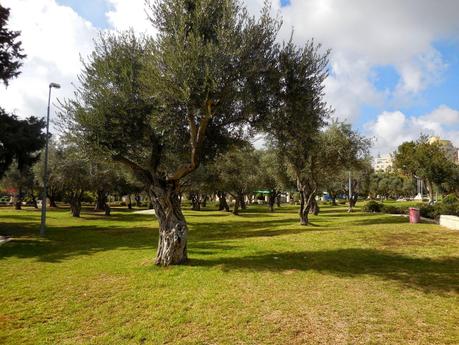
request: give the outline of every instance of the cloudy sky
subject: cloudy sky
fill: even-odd
[[[330,76],[326,83],[327,100],[336,110],[335,115],[352,123],[361,133],[374,138],[373,154],[391,152],[403,141],[417,138],[420,133],[433,134],[452,140],[455,145],[459,145],[459,0],[282,0],[273,0],[273,12],[283,17],[282,39],[288,39],[293,28],[295,40],[299,45],[312,38],[331,49]],[[11,82],[9,88],[0,90],[0,104],[8,110],[23,116],[34,115],[43,116],[46,111],[47,87],[50,81],[60,82],[62,89],[53,92],[58,98],[70,97],[81,65],[80,58],[88,55],[92,48],[92,40],[100,30],[123,30],[132,27],[138,32],[154,33],[144,13],[144,0],[2,0],[2,5],[11,8],[9,28],[22,31],[23,47],[27,56],[19,78]],[[263,0],[244,0],[249,10],[255,14],[261,7]]]

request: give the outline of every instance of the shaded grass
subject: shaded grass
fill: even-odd
[[[0,246],[0,343],[11,344],[338,344],[457,344],[459,339],[456,326],[459,315],[459,233],[430,224],[409,225],[404,218],[378,214],[346,213],[346,207],[322,207],[322,215],[310,218],[314,226],[304,227],[298,225],[295,207],[284,206],[273,214],[266,213],[266,206],[253,206],[238,217],[228,213],[207,210],[199,212],[185,211],[189,226],[189,265],[159,269],[152,264],[157,242],[157,224],[153,216],[114,208],[111,218],[85,210],[80,219],[71,218],[66,209],[51,210],[46,239],[38,238],[39,212],[32,210],[16,211],[6,208],[0,209],[0,234],[12,236],[12,241]]]

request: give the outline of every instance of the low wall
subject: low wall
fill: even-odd
[[[440,225],[446,227],[450,229],[459,230],[459,217],[450,215],[441,215],[440,218]]]

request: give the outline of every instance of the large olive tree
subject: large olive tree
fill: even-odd
[[[281,155],[288,166],[300,194],[300,222],[305,226],[308,222],[308,213],[319,187],[315,174],[317,163],[317,155],[313,153],[321,149],[319,141],[319,134],[324,125],[330,111],[323,99],[324,80],[327,76],[328,52],[322,53],[320,46],[311,41],[303,47],[299,47],[291,42],[285,45],[278,56],[278,64],[273,72],[275,83],[271,83],[275,93],[274,111],[262,124],[264,131],[268,133],[269,140]]]
[[[238,0],[159,0],[150,3],[151,20],[158,32],[156,38],[139,38],[130,33],[102,36],[96,43],[96,48],[85,64],[80,76],[81,86],[76,90],[75,99],[66,102],[62,116],[67,122],[68,132],[77,140],[92,144],[115,160],[128,166],[147,185],[159,223],[159,242],[155,264],[162,265],[179,264],[187,261],[187,246],[188,228],[179,203],[180,180],[198,168],[203,159],[209,159],[221,150],[230,139],[246,134],[251,123],[259,121],[269,109],[265,92],[277,47],[275,41],[279,26],[269,15],[269,8],[265,8],[257,20],[249,16]]]

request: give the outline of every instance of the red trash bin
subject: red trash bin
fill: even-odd
[[[409,217],[410,223],[414,224],[415,223],[419,223],[420,219],[420,209],[418,208],[410,207],[409,210]]]

